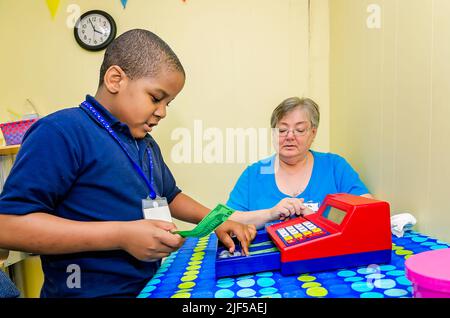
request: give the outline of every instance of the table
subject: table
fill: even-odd
[[[138,298],[306,298],[387,298],[412,297],[412,289],[411,282],[405,277],[404,264],[405,260],[412,255],[430,250],[448,248],[450,245],[444,242],[414,231],[409,231],[401,238],[393,237],[391,264],[372,265],[368,266],[289,276],[282,276],[278,271],[257,273],[252,275],[246,275],[219,279],[215,279],[215,263],[217,239],[215,233],[200,239],[189,238],[181,248],[167,257],[157,272],[138,296]]]

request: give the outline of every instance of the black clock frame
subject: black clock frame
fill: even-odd
[[[104,49],[115,39],[117,32],[117,27],[115,22],[112,16],[106,12],[99,10],[90,10],[81,15],[76,24],[74,28],[74,36],[78,44],[83,48],[90,51],[99,51]],[[107,40],[103,43],[97,46],[89,45],[83,42],[80,38],[78,34],[78,28],[79,30],[81,20],[86,16],[93,14],[98,14],[104,16],[109,22],[111,26],[111,32]]]

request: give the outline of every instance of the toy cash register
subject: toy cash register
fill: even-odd
[[[255,272],[271,270],[280,270],[283,275],[295,274],[374,264],[390,263],[392,249],[389,203],[348,194],[333,194],[326,197],[317,213],[302,217],[298,217],[268,226],[265,231],[260,231],[250,247],[250,256],[232,255],[228,257],[222,257],[226,250],[219,245],[216,261],[216,277],[239,275]]]

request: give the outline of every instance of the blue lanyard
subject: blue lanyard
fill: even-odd
[[[154,184],[153,175],[153,161],[152,157],[151,152],[148,148],[146,150],[148,155],[149,161],[150,173],[151,181],[148,179],[138,164],[134,161],[123,143],[110,126],[106,121],[91,104],[86,101],[82,103],[99,121],[103,126],[109,133],[118,143],[121,147],[131,162],[134,168],[138,173],[144,180],[148,187],[150,191],[149,197],[154,200],[157,196],[152,185]]]

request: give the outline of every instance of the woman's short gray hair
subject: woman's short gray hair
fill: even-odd
[[[305,110],[308,116],[312,126],[312,128],[318,128],[320,120],[320,115],[319,108],[318,104],[309,98],[304,98],[292,97],[285,100],[279,105],[275,109],[272,114],[271,119],[271,127],[275,128],[280,120],[288,113],[298,107],[303,110]]]

